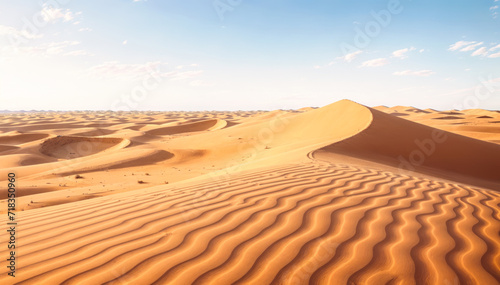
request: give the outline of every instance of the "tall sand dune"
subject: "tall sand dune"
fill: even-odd
[[[369,127],[352,138],[333,144],[321,149],[316,155],[326,152],[342,154],[399,167],[403,171],[420,171],[426,173],[432,173],[465,183],[471,182],[495,188],[500,190],[500,145],[486,142],[455,134],[397,118],[376,110],[370,109],[373,119]]]

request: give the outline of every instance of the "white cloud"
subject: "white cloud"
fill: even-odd
[[[129,42],[126,40],[125,40],[121,43],[124,45],[125,45]]]
[[[459,41],[455,43],[451,45],[450,44],[449,50],[453,51],[466,52],[474,51],[469,55],[474,56],[480,56],[494,58],[498,57],[497,53],[490,54],[488,55],[489,52],[492,52],[498,49],[500,49],[500,44],[492,43],[489,44],[490,48],[485,47],[481,47],[484,43],[485,42],[467,41]]]
[[[353,60],[359,55],[364,52],[361,51],[359,50],[354,52],[344,55],[346,56],[339,57],[336,59],[341,59],[347,62],[351,62]]]
[[[488,52],[486,47],[482,47],[478,49],[471,54],[473,56],[477,56],[481,55],[482,56],[486,56]]]
[[[412,51],[416,49],[413,47],[409,47],[411,48],[406,48],[394,51],[392,54],[392,56],[398,58],[403,59],[408,57],[407,54],[410,51]]]
[[[494,46],[489,49],[489,51],[493,51],[497,49],[500,49],[500,44],[499,44],[495,46]]]
[[[406,71],[394,72],[393,75],[402,76],[410,76],[408,75],[415,76],[420,76],[425,77],[436,73],[430,70],[420,70],[420,71],[404,70]]]
[[[459,41],[455,43],[451,45],[450,45],[449,49],[450,51],[454,51],[459,49],[465,46],[466,46],[477,43],[474,41]]]
[[[471,51],[476,49],[476,47],[480,46],[484,43],[483,42],[479,42],[479,43],[472,44],[465,47],[461,49],[460,48],[460,52],[462,52]]]
[[[500,56],[500,52],[499,52],[492,54],[488,55],[489,58],[499,58]]]
[[[81,28],[77,31],[82,32],[89,32],[93,30],[90,28]]]
[[[68,9],[64,10],[60,8],[56,8],[52,7],[46,3],[42,6],[41,14],[44,21],[49,22],[55,22],[59,20],[60,18],[63,22],[67,22],[72,20],[75,18],[75,14]],[[76,13],[79,14],[81,13]]]
[[[73,46],[79,45],[81,43],[77,41],[64,41],[60,42],[55,42],[45,43],[35,46],[30,46],[18,48],[20,52],[31,56],[39,56],[44,57],[58,55],[62,54],[66,52],[66,48]]]
[[[499,13],[497,11],[499,7],[498,5],[494,5],[489,8],[489,9],[491,13],[493,18],[495,19],[497,18]],[[495,0],[494,3],[498,2],[498,0]]]
[[[15,38],[22,37],[26,39],[33,39],[40,38],[44,35],[40,34],[32,34],[25,30],[18,30],[12,27],[8,26],[0,25],[0,36],[7,36]]]
[[[389,61],[385,58],[379,58],[371,60],[370,60],[363,62],[361,66],[364,67],[376,67],[383,66],[389,63]]]

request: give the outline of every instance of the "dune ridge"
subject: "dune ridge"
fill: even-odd
[[[497,170],[500,169],[500,145],[483,141],[437,129],[431,127],[394,117],[374,109],[370,109],[374,118],[369,127],[352,137],[322,148],[311,155],[328,159],[329,153],[341,154],[378,162],[397,167],[402,171],[419,171],[425,173],[438,173],[442,177],[450,178],[455,181],[474,184],[495,189],[500,189],[500,177]],[[486,129],[490,132],[497,129]]]

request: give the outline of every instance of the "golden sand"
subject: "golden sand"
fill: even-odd
[[[17,266],[15,279],[7,275],[8,247],[0,246],[0,284],[391,284],[499,284],[500,278],[500,193],[500,112],[473,110],[443,112],[398,106],[369,108],[345,99],[321,108],[303,108],[297,111],[249,112],[67,112],[3,114],[0,123],[0,183],[7,185],[7,173],[15,172],[17,180]],[[6,243],[7,200],[0,202],[2,239]],[[3,198],[7,190],[1,187]]]

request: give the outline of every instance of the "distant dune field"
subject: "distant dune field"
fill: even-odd
[[[8,172],[16,175],[17,268],[15,278],[8,276],[8,246],[0,246],[0,284],[483,284],[500,284],[500,112],[483,110],[441,111],[400,106],[370,108],[345,99],[321,108],[246,112],[47,112],[0,114],[0,184],[7,185]],[[2,240],[7,243],[7,202],[0,200]],[[7,197],[7,188],[1,187],[2,197]]]

